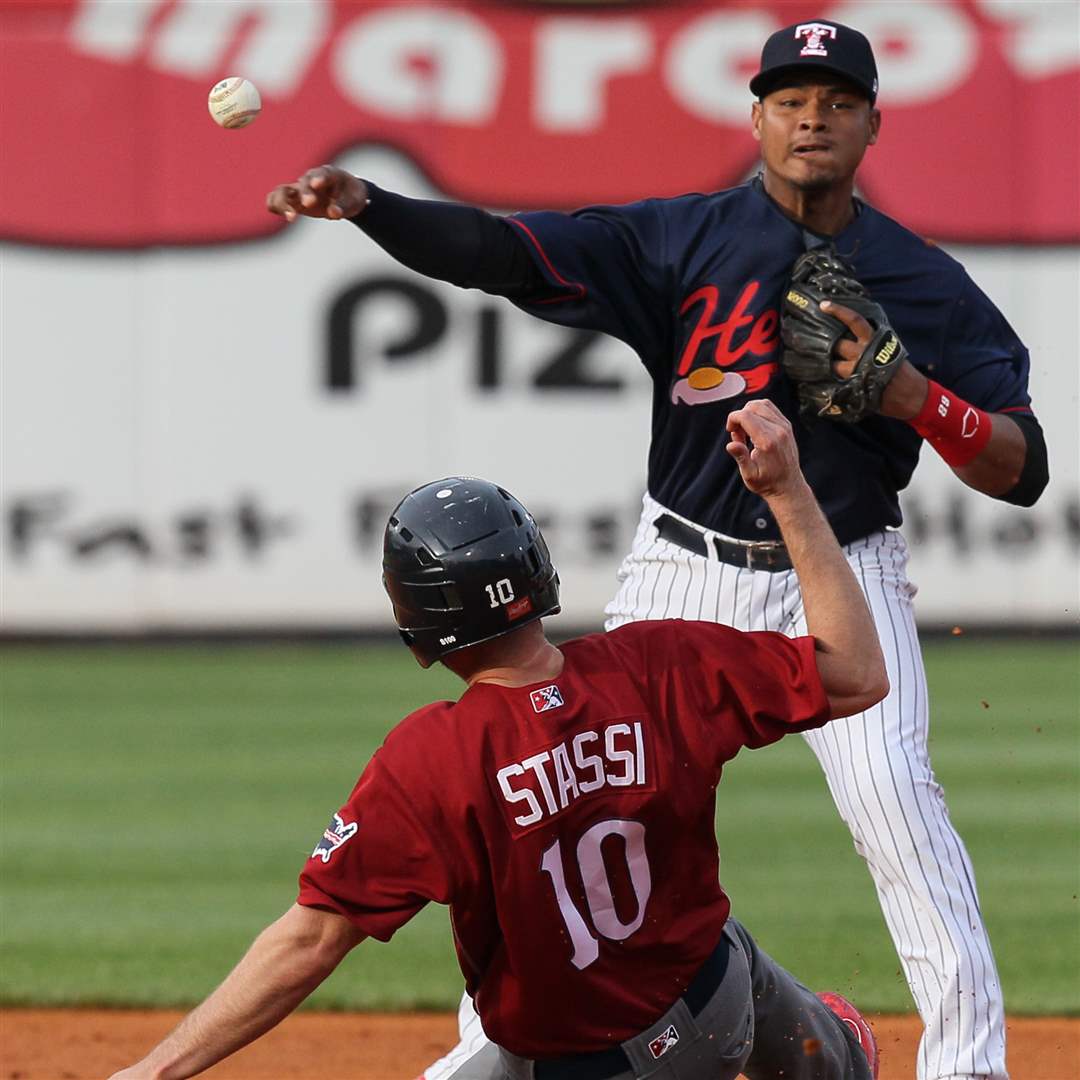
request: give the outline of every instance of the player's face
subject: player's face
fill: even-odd
[[[850,180],[862,159],[867,147],[876,141],[881,115],[854,86],[831,77],[823,81],[809,80],[784,86],[770,93],[760,102],[754,104],[752,117],[754,134],[762,146],[762,157],[767,171],[796,188],[807,191],[822,190]]]

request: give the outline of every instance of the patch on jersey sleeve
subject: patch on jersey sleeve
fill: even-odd
[[[531,692],[530,697],[535,713],[542,713],[563,706],[564,701],[558,686],[553,684],[547,687]]]
[[[673,1024],[648,1043],[649,1049],[654,1059],[658,1059],[674,1047],[678,1042],[680,1037],[676,1028]]]
[[[331,855],[357,832],[358,824],[354,822],[346,823],[340,814],[335,813],[312,853],[311,858],[319,857],[325,863],[329,863]]]

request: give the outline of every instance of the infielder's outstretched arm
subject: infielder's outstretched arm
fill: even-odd
[[[479,288],[491,294],[520,299],[545,285],[517,230],[504,218],[476,207],[450,202],[415,199],[379,189],[335,166],[322,166],[309,170],[294,183],[278,185],[267,195],[267,209],[291,222],[302,216],[334,220],[349,219],[401,264],[421,274],[466,288]]]
[[[817,664],[834,718],[861,712],[887,696],[889,683],[874,623],[860,586],[800,469],[797,448],[790,423],[771,401],[753,398],[747,405],[729,415],[727,426],[731,439],[727,449],[737,463],[745,486],[765,499],[778,524],[799,580],[808,630],[817,642]]]
[[[289,1015],[332,971],[364,936],[341,915],[295,905],[257,937],[243,958],[217,989],[140,1062],[115,1074],[110,1080],[178,1080],[196,1075],[259,1037]]]

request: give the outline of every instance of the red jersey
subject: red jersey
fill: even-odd
[[[564,644],[565,669],[556,679],[518,688],[476,683],[456,703],[437,703],[413,713],[389,734],[302,871],[299,903],[339,912],[368,935],[385,941],[430,900],[449,905],[459,961],[488,1037],[518,1055],[533,1058],[596,1051],[639,1034],[674,1003],[717,943],[730,906],[718,880],[718,853],[714,827],[715,790],[723,765],[743,747],[758,747],[827,722],[830,708],[815,664],[813,640],[766,632],[747,633],[714,624],[668,620],[636,623]]]

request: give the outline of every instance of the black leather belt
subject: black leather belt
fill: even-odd
[[[549,1059],[539,1059],[534,1062],[534,1080],[604,1080],[632,1069],[630,1060],[620,1045],[604,1051]],[[722,935],[717,945],[698,971],[682,997],[692,1015],[697,1016],[713,996],[726,973],[729,955],[729,941],[726,935]]]
[[[778,541],[736,541],[714,536],[712,543],[717,558],[726,563],[753,570],[779,571],[791,569],[792,565],[785,543]],[[668,514],[662,514],[653,521],[660,538],[704,557],[708,556],[708,539],[702,531]]]

